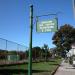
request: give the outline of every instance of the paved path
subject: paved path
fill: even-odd
[[[64,60],[61,64],[61,66],[60,66],[55,74],[56,75],[75,75],[75,68],[70,65],[67,63],[65,63]]]

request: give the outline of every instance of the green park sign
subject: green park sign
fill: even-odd
[[[44,21],[40,22],[37,22],[36,28],[37,32],[56,32],[57,31],[57,27],[58,23],[57,25],[57,19],[53,19],[53,20]]]

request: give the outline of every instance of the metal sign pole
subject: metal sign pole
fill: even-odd
[[[33,5],[31,5],[30,8],[30,38],[29,51],[29,57],[28,70],[28,75],[32,75],[32,38],[33,26]]]

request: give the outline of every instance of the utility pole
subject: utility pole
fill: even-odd
[[[28,70],[28,75],[32,75],[32,38],[33,26],[33,5],[31,5],[30,8],[30,38],[29,51],[29,57]]]

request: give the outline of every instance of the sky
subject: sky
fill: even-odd
[[[27,47],[29,47],[30,31],[30,20],[29,15],[30,17],[30,5],[33,5],[33,15],[36,16],[42,15],[45,14],[49,14],[58,13],[58,25],[59,29],[61,25],[62,26],[65,24],[69,24],[75,27],[74,24],[75,26],[75,20],[73,12],[73,9],[72,0],[0,0],[0,38],[3,38],[8,40],[13,41],[20,44],[25,45]],[[38,46],[42,47],[44,44],[48,44],[49,48],[52,48],[56,46],[52,44],[52,38],[55,32],[41,33],[37,33],[36,30],[36,19],[34,16],[33,21],[34,19],[33,26],[33,48],[34,46]],[[48,19],[52,17],[56,17],[54,16],[50,15],[52,16],[46,17],[41,17],[42,19],[43,20],[47,18]]]

